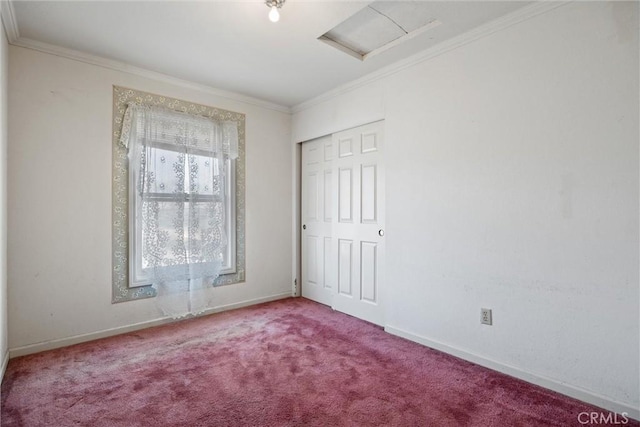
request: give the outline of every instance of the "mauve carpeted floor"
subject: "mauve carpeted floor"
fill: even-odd
[[[400,426],[579,426],[578,415],[582,412],[606,412],[572,399],[385,333],[382,329],[304,299],[290,299],[181,322],[10,360],[2,386],[2,426],[263,426],[356,426],[377,425]]]

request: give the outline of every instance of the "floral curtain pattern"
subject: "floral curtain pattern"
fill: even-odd
[[[237,123],[232,121],[219,121],[156,107],[145,106],[131,103],[125,113],[120,142],[129,151],[129,168],[131,212],[135,217],[130,235],[130,260],[134,265],[130,272],[130,281],[136,285],[150,284],[158,291],[157,303],[165,315],[176,317],[200,313],[209,306],[206,290],[221,273],[227,243],[225,212],[229,197],[225,193],[225,182],[229,177],[226,158],[236,159],[238,155]]]
[[[125,120],[125,113],[130,105],[134,104],[143,107],[156,107],[166,113],[184,115],[188,122],[192,117],[196,124],[202,119],[223,124],[218,129],[218,141],[222,143],[222,155],[238,155],[234,162],[236,226],[234,231],[236,235],[235,270],[218,277],[212,282],[214,286],[236,283],[244,281],[245,246],[244,241],[244,115],[211,107],[120,87],[114,85],[113,114],[113,255],[113,303],[152,297],[163,294],[163,290],[150,285],[129,287],[129,171],[128,148],[121,144],[121,140],[129,142],[123,135],[129,134],[132,120]],[[148,157],[154,157],[157,165],[165,165],[167,170],[162,172],[160,167],[147,176],[151,180],[145,181],[161,196],[171,188],[175,189],[181,179],[175,177],[171,180],[167,172],[182,168],[189,191],[207,197],[219,192],[213,177],[215,164],[198,153],[177,153],[164,147],[155,147],[156,153],[148,153]],[[145,236],[149,241],[149,247],[166,248],[147,252],[144,267],[158,266],[157,257],[169,253],[176,258],[198,260],[201,264],[194,263],[193,274],[205,276],[202,260],[213,257],[215,242],[221,241],[224,236],[220,231],[210,227],[199,232],[191,231],[191,237],[201,240],[193,239],[194,246],[182,249],[162,240],[171,239],[172,235],[153,231],[153,221],[149,221],[150,228]],[[198,202],[192,209],[183,210],[186,215],[185,223],[204,220],[215,216],[214,204],[208,203],[209,209],[195,209],[205,205]],[[143,210],[148,217],[155,218],[154,210],[162,211],[162,203],[169,203],[164,200],[148,200]],[[190,284],[192,294],[198,294],[198,284]],[[171,223],[174,241],[176,237],[176,224]],[[158,172],[164,173],[163,182],[158,181]],[[201,289],[211,295],[208,285]],[[198,245],[204,250],[198,256]],[[205,181],[211,181],[210,187],[206,188]],[[167,218],[159,218],[159,222],[167,222]],[[208,169],[210,176],[202,175]],[[228,137],[237,134],[237,139]],[[188,173],[197,169],[199,173]],[[159,245],[152,244],[154,238]],[[194,300],[191,307],[196,307]]]

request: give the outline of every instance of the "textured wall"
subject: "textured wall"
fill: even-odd
[[[298,111],[293,117],[293,141],[301,141],[385,117],[387,275],[384,289],[387,327],[424,342],[438,343],[506,369],[549,380],[564,387],[637,409],[639,404],[639,285],[638,2],[582,2],[565,5],[406,69]],[[480,307],[493,308],[494,326],[479,325]]]
[[[56,339],[68,344],[70,338],[78,339],[116,332],[160,317],[160,313],[151,299],[111,304],[111,202],[112,86],[117,85],[221,108],[246,114],[246,283],[216,287],[217,307],[290,294],[292,285],[291,268],[292,251],[288,244],[291,238],[292,165],[290,143],[290,115],[237,101],[27,49],[12,46],[10,50],[9,141],[9,319],[10,324],[9,345],[12,350],[37,344],[33,349],[39,350]],[[287,244],[278,246],[281,237]]]

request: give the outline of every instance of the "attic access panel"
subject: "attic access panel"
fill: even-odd
[[[432,14],[429,2],[419,1],[374,1],[317,39],[363,61],[441,24]]]

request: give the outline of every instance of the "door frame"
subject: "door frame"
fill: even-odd
[[[293,165],[292,171],[293,187],[292,222],[293,231],[292,236],[293,257],[292,262],[292,297],[301,297],[302,267],[302,204],[302,144],[304,141],[293,143],[293,153],[292,157]]]

